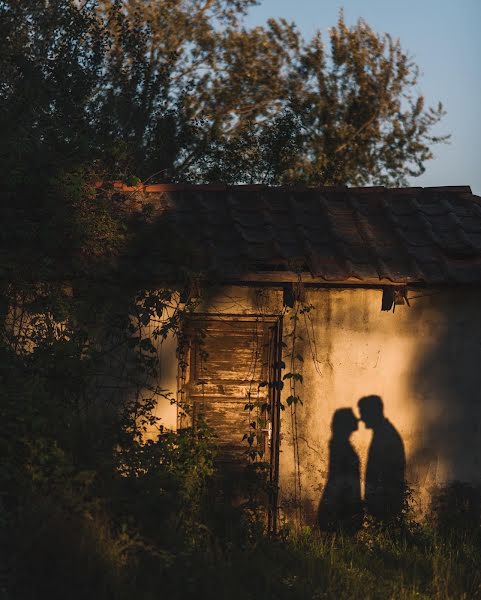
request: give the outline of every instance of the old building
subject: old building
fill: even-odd
[[[227,464],[243,464],[253,459],[269,462],[270,479],[280,488],[275,509],[305,523],[314,522],[335,468],[336,411],[349,408],[359,417],[358,401],[365,396],[384,410],[383,422],[391,433],[381,435],[368,418],[344,432],[346,443],[352,443],[352,460],[359,460],[360,494],[368,496],[366,478],[372,477],[373,461],[386,459],[383,470],[403,470],[422,511],[433,489],[453,480],[481,483],[481,200],[468,187],[434,188],[288,188],[156,185],[133,191],[138,201],[153,205],[160,224],[188,251],[191,268],[200,274],[199,303],[186,328],[188,343],[180,362],[176,357],[177,340],[166,339],[159,350],[162,386],[192,408],[190,418],[182,415],[175,404],[159,401],[158,413],[166,427],[181,427],[202,414],[217,436],[220,459]],[[159,273],[170,264],[166,252],[159,254]]]

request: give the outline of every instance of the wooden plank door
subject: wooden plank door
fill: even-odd
[[[189,320],[184,332],[183,350],[179,357],[179,380],[180,404],[189,407],[187,412],[179,411],[179,427],[195,426],[200,418],[204,419],[215,438],[219,473],[238,481],[239,485],[231,496],[243,496],[242,485],[247,466],[261,466],[264,474],[268,528],[276,531],[278,483],[280,416],[282,318],[277,317],[197,316]]]
[[[194,425],[201,418],[205,420],[215,437],[218,463],[224,469],[235,469],[252,462],[270,462],[270,451],[272,440],[272,420],[271,415],[272,389],[269,385],[270,371],[273,358],[273,330],[276,324],[271,320],[248,318],[220,318],[197,319],[190,321],[190,340],[189,373],[184,389],[184,400],[189,404]]]

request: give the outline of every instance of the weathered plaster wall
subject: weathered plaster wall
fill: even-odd
[[[160,424],[165,428],[171,430],[175,430],[177,425],[177,406],[173,401],[176,399],[178,366],[176,353],[177,345],[177,340],[175,336],[171,334],[164,340],[159,340],[156,345],[158,355],[159,367],[159,379],[158,384],[161,389],[164,396],[160,395],[157,399],[156,409],[153,414],[160,419]]]
[[[406,451],[408,481],[415,488],[419,510],[425,509],[430,488],[450,480],[481,481],[481,292],[471,290],[435,290],[410,292],[411,306],[397,306],[395,312],[380,312],[382,291],[371,289],[321,289],[308,291],[305,303],[313,306],[306,320],[300,315],[298,331],[304,339],[299,342],[304,361],[301,366],[305,382],[297,387],[304,404],[296,407],[297,429],[290,409],[286,408],[282,416],[281,467],[281,507],[292,514],[299,499],[305,522],[314,522],[326,479],[331,418],[336,408],[351,407],[357,415],[357,400],[363,396],[375,394],[383,398],[385,414],[401,435]],[[351,438],[364,468],[372,432],[361,425]],[[286,317],[286,334],[290,333],[293,321]],[[298,470],[294,458],[296,441],[299,451]],[[289,393],[288,387],[283,390],[284,400]]]
[[[408,481],[415,489],[419,511],[426,508],[431,488],[455,479],[481,483],[481,290],[474,289],[409,291],[410,306],[397,306],[395,312],[381,312],[382,290],[355,288],[343,289],[307,288],[303,305],[312,305],[310,312],[299,316],[297,333],[304,339],[297,342],[295,353],[303,356],[304,362],[297,360],[294,369],[302,371],[303,383],[296,386],[303,403],[296,406],[297,429],[293,427],[294,419],[286,399],[291,392],[288,379],[282,394],[285,411],[281,413],[280,498],[281,508],[292,516],[300,513],[295,510],[296,501],[302,509],[304,522],[315,522],[318,505],[326,482],[331,421],[335,409],[349,407],[358,415],[357,402],[363,396],[375,394],[383,398],[385,415],[401,435],[406,452]],[[271,315],[284,313],[284,361],[289,372],[294,310],[282,307],[282,290],[244,286],[209,288],[198,308],[198,313],[233,315]],[[170,337],[158,346],[161,376],[158,385],[175,397],[177,392],[176,338]],[[351,439],[357,451],[364,469],[372,433],[361,423]],[[161,398],[156,411],[164,426],[174,429],[176,424],[176,406]],[[299,451],[298,461],[294,460],[295,441]],[[300,485],[296,492],[296,480]]]

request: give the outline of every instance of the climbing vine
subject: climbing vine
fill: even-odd
[[[268,377],[255,385],[253,380],[246,396],[245,409],[248,413],[249,430],[242,436],[247,445],[246,453],[251,463],[264,463],[268,466],[268,460],[265,456],[265,448],[264,437],[272,419],[272,405],[258,393],[265,388],[271,397],[274,392],[279,392],[280,397],[279,402],[281,411],[287,411],[290,422],[291,445],[293,450],[294,480],[292,504],[295,509],[298,522],[302,524],[302,496],[301,455],[299,431],[299,417],[298,412],[304,403],[302,389],[304,378],[303,372],[305,359],[304,352],[308,349],[308,354],[314,365],[316,372],[320,374],[320,362],[317,357],[317,346],[312,318],[314,305],[307,301],[305,288],[299,274],[298,281],[290,288],[289,304],[285,303],[278,317],[287,323],[282,341],[282,358],[269,356],[267,360],[273,368]],[[258,340],[254,340],[253,356],[259,354]],[[272,377],[275,372],[280,374]]]

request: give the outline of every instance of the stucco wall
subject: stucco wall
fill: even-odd
[[[381,312],[382,290],[351,288],[347,289],[307,288],[301,305],[313,306],[307,314],[297,313],[298,320],[292,319],[297,309],[282,307],[282,289],[230,286],[209,289],[197,311],[203,313],[283,315],[286,371],[302,371],[303,384],[296,384],[296,392],[302,400],[292,411],[286,400],[291,393],[288,379],[281,396],[286,409],[281,413],[280,508],[292,518],[301,517],[305,523],[314,522],[326,481],[332,416],[337,408],[350,407],[358,414],[357,403],[360,397],[375,394],[382,397],[385,415],[401,435],[406,453],[408,480],[415,492],[418,511],[427,507],[430,489],[453,479],[481,483],[481,290],[472,289],[409,291],[410,305],[396,306],[395,312]],[[175,396],[177,391],[176,339],[168,338],[158,347],[161,370],[160,386]],[[361,423],[351,439],[361,461],[362,485],[367,454],[372,432]],[[176,407],[161,399],[156,412],[166,427],[175,429]],[[296,323],[298,336],[295,350],[304,360],[295,359],[294,369],[290,363],[292,346],[292,327]]]
[[[384,413],[401,435],[406,452],[408,481],[414,488],[418,510],[425,509],[431,487],[453,480],[481,481],[481,295],[477,290],[434,290],[409,292],[411,306],[397,306],[395,312],[380,312],[382,291],[371,289],[321,289],[307,291],[305,303],[313,305],[306,321],[302,315],[298,322],[298,331],[304,339],[299,341],[304,359],[302,367],[304,383],[297,386],[304,405],[296,405],[297,428],[289,408],[282,414],[281,505],[286,512],[299,515],[294,509],[297,502],[302,510],[304,522],[314,521],[327,476],[331,418],[336,408],[351,407],[357,415],[357,400],[363,396],[375,394],[383,398]],[[372,432],[361,425],[350,439],[360,456],[363,474]],[[292,329],[292,321],[286,320],[287,327]],[[295,461],[296,442],[299,455]],[[284,399],[290,391],[284,388]]]

